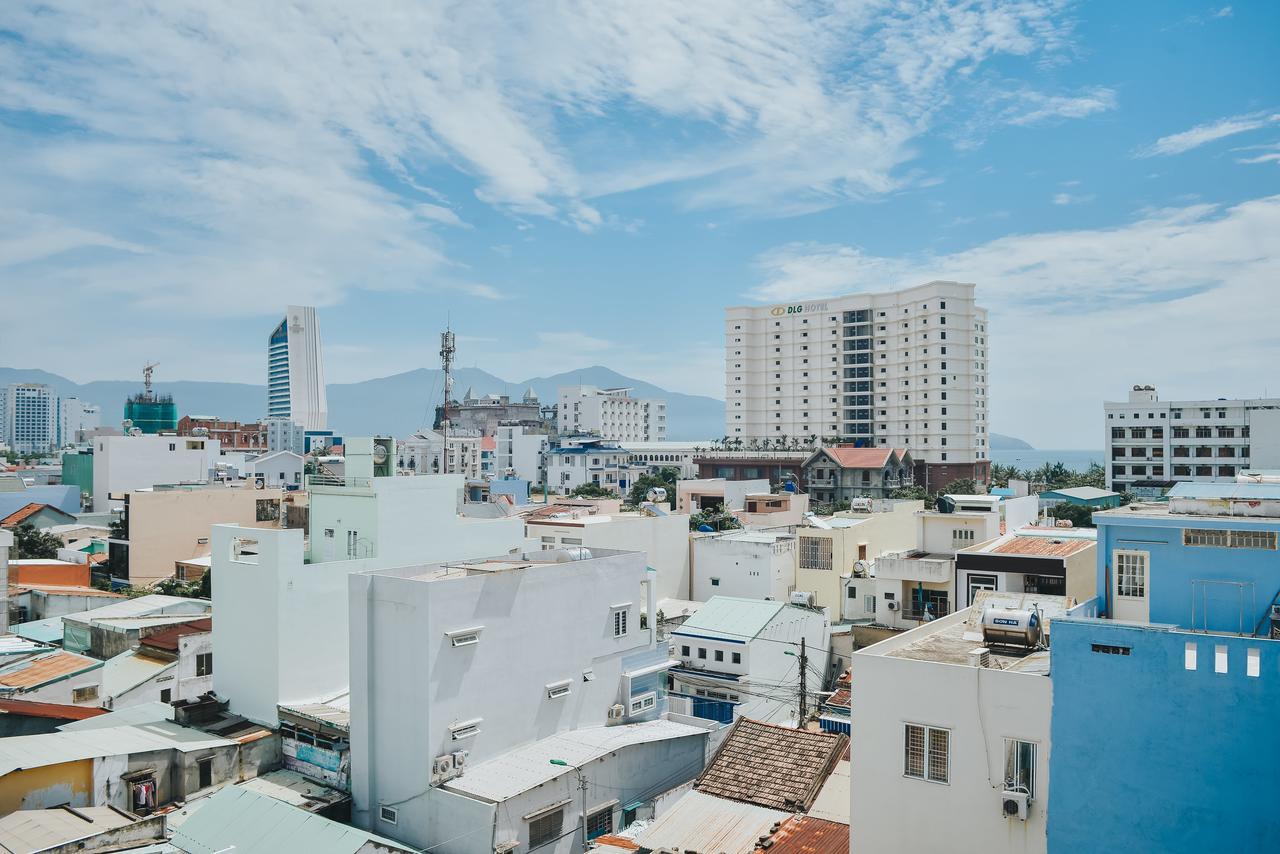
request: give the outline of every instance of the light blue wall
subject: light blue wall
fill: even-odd
[[[1048,851],[1052,854],[1083,851],[1164,852],[1263,852],[1280,846],[1280,641],[1173,631],[1093,620],[1061,618],[1053,622],[1051,657],[1053,688],[1051,786],[1048,810]],[[1260,650],[1260,676],[1246,676],[1247,649]],[[1214,646],[1228,647],[1228,673],[1215,673]],[[1197,670],[1184,669],[1185,643],[1197,643]],[[1128,647],[1128,656],[1093,652],[1092,644]],[[1278,559],[1271,553],[1273,571]]]
[[[31,503],[43,503],[48,504],[73,515],[80,512],[81,508],[79,489],[76,485],[39,485],[20,490],[0,492],[0,519]]]
[[[1150,555],[1148,591],[1150,622],[1217,631],[1238,632],[1240,624],[1240,603],[1235,589],[1219,585],[1193,585],[1193,581],[1253,581],[1253,591],[1244,590],[1245,632],[1252,632],[1257,622],[1267,614],[1272,600],[1280,590],[1280,551],[1273,550],[1182,546],[1183,527],[1211,529],[1246,529],[1280,531],[1280,520],[1213,517],[1186,518],[1095,514],[1098,533],[1097,591],[1104,599],[1110,597],[1108,566],[1114,572],[1112,554],[1117,548],[1147,551]],[[1196,620],[1192,620],[1193,597],[1196,603]],[[1207,600],[1200,595],[1207,590]]]
[[[528,504],[529,486],[529,481],[515,478],[493,479],[489,483],[490,494],[495,496],[500,495],[510,495],[516,505]]]

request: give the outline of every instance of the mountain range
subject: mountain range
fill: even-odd
[[[724,403],[711,397],[678,393],[618,373],[606,367],[597,365],[512,383],[475,367],[454,370],[455,397],[460,399],[470,388],[475,395],[506,394],[519,399],[530,386],[543,402],[555,402],[559,387],[581,384],[606,388],[629,387],[634,397],[666,399],[668,407],[668,439],[686,441],[714,439],[724,435]],[[390,434],[401,438],[433,423],[435,407],[442,396],[442,372],[438,369],[420,368],[403,373],[354,383],[340,383],[327,385],[331,428],[340,435]],[[266,386],[244,383],[201,381],[156,381],[153,386],[158,393],[173,395],[180,415],[204,415],[249,423],[264,416]],[[0,368],[0,386],[21,381],[49,384],[63,397],[73,396],[102,407],[104,425],[112,425],[122,418],[126,398],[142,389],[138,380],[93,381],[80,385],[62,376],[37,369]],[[1019,439],[992,433],[990,439],[992,449],[1031,449],[1030,445]]]

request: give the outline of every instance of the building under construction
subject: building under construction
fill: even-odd
[[[152,388],[152,374],[155,364],[149,364],[144,369],[144,390],[127,398],[124,410],[124,418],[127,426],[138,429],[144,434],[153,434],[176,431],[177,426],[176,405],[171,395],[156,394]]]

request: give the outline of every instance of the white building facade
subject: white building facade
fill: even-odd
[[[496,476],[503,477],[510,474],[519,479],[528,481],[533,484],[541,483],[543,473],[543,459],[550,440],[545,433],[532,432],[527,426],[517,425],[498,425],[494,436],[496,444],[495,466]]]
[[[424,430],[412,437],[397,443],[397,469],[406,474],[459,474],[470,481],[482,478],[481,450],[482,438],[479,434],[465,435],[450,433],[447,438],[435,431]]]
[[[60,414],[57,393],[48,385],[32,383],[17,383],[6,386],[0,394],[0,439],[16,452],[29,454],[48,452],[59,446]]]
[[[580,486],[590,483],[624,497],[636,478],[648,471],[647,467],[631,463],[630,451],[605,439],[591,436],[579,436],[562,440],[558,447],[547,450],[547,484],[551,490],[568,493]]]
[[[288,306],[285,317],[273,329],[269,337],[267,359],[268,418],[288,418],[300,424],[304,430],[326,430],[328,413],[319,324],[314,306]]]
[[[209,481],[220,456],[220,441],[213,439],[167,435],[139,435],[135,436],[100,436],[96,438],[93,457],[94,477],[93,507],[97,513],[123,506],[123,501],[108,501],[109,496],[152,487],[158,484],[176,484]]]
[[[81,441],[80,433],[95,430],[101,426],[101,407],[95,404],[86,403],[75,396],[59,400],[59,433],[57,442],[59,446],[71,445]]]
[[[635,441],[624,443],[627,450],[631,452],[631,461],[636,464],[647,466],[650,471],[656,472],[664,468],[674,468],[678,470],[678,479],[692,479],[698,477],[698,467],[694,461],[697,452],[710,446],[710,441],[695,442],[662,441],[654,442]]]
[[[988,406],[988,311],[976,305],[974,284],[932,282],[898,291],[850,295],[789,305],[729,307],[726,311],[726,435],[731,438],[836,437],[842,442],[906,449],[922,471],[915,481],[943,485],[959,478],[989,479]]]
[[[621,442],[657,442],[667,439],[666,400],[631,398],[628,388],[603,389],[585,384],[559,388],[557,417],[559,430],[563,433],[595,433],[606,439]]]
[[[705,602],[717,595],[753,599],[787,601],[795,587],[797,552],[797,536],[784,532],[735,530],[724,534],[695,536],[692,540],[692,601]]]
[[[1175,482],[1234,482],[1238,475],[1252,469],[1280,469],[1280,398],[1160,401],[1155,387],[1135,384],[1124,402],[1104,402],[1107,481],[1108,489],[1146,494],[1156,497]]]

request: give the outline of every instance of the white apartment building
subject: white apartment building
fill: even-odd
[[[783,531],[757,531],[735,530],[721,534],[706,534],[692,538],[692,601],[706,602],[715,596],[782,601],[787,601],[795,588],[797,547],[796,535]]]
[[[285,317],[274,327],[269,337],[267,355],[267,418],[288,418],[302,425],[305,430],[324,430],[327,426],[327,394],[324,376],[319,323],[313,306],[288,306]]]
[[[460,474],[468,480],[478,480],[482,477],[481,456],[482,437],[478,434],[467,435],[450,433],[446,439],[440,432],[424,430],[409,438],[397,443],[397,469],[405,474]]]
[[[57,393],[50,386],[36,383],[17,383],[6,386],[0,394],[0,440],[19,453],[44,453],[58,447],[60,416]]]
[[[167,435],[140,435],[136,436],[100,436],[96,438],[93,459],[93,506],[96,513],[122,508],[123,498],[110,502],[109,496],[152,487],[158,484],[198,483],[210,480],[220,456],[220,441],[213,439]]]
[[[587,385],[561,387],[558,391],[558,429],[563,433],[595,433],[604,438],[619,442],[652,442],[665,440],[667,428],[666,401],[658,399],[637,399],[629,396],[630,388],[603,389]]]
[[[986,607],[1021,609],[1038,607],[1045,629],[1072,604],[1065,597],[984,592],[979,604],[852,653],[850,718],[858,723],[851,732],[850,804],[851,845],[854,851],[989,852],[1020,854],[1045,851],[1049,783],[1052,692],[1048,650],[989,648],[983,644],[982,617]]]
[[[577,436],[561,440],[559,446],[546,452],[547,484],[550,489],[566,494],[578,487],[590,483],[625,497],[636,477],[647,473],[647,467],[631,463],[629,451],[601,437],[589,436]]]
[[[79,433],[94,430],[101,426],[101,407],[95,404],[89,404],[75,397],[62,398],[59,403],[59,427],[58,446],[72,445],[80,441]]]
[[[667,649],[657,643],[654,622],[641,629],[641,605],[654,606],[656,581],[642,554],[598,549],[587,553],[557,550],[366,572],[351,577],[351,719],[353,823],[423,848],[462,852],[568,852],[586,849],[579,829],[584,823],[592,835],[624,825],[625,810],[695,776],[703,764],[707,729],[665,720]],[[578,772],[588,785],[585,794],[577,792]]]
[[[521,425],[498,425],[494,437],[496,442],[495,459],[495,473],[499,478],[510,474],[517,478],[536,484],[541,482],[543,471],[543,456],[548,446],[549,438],[546,434],[533,432],[528,427]]]
[[[1235,481],[1237,475],[1251,469],[1280,469],[1280,399],[1161,401],[1154,386],[1134,385],[1124,402],[1104,402],[1108,489],[1158,497],[1173,483],[1184,481],[1204,482]]]
[[[898,291],[849,295],[788,305],[727,307],[726,312],[726,435],[731,438],[836,437],[840,442],[908,449],[917,466],[916,483],[937,489],[960,477],[989,480],[988,407],[988,311],[976,305],[974,284],[937,281]]]
[[[679,472],[678,479],[692,479],[698,477],[698,467],[694,461],[695,454],[710,447],[712,443],[708,440],[696,442],[662,441],[650,442],[638,441],[625,443],[626,449],[631,452],[631,461],[636,464],[647,466],[651,472],[656,472],[664,468],[676,468]]]

